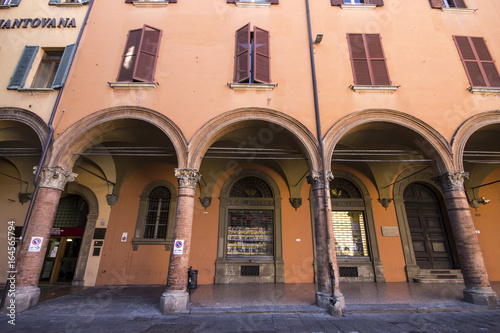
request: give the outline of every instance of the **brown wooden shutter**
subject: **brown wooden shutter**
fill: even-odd
[[[131,3],[135,0],[125,0],[125,3]]]
[[[238,0],[227,0],[227,3],[234,3]]]
[[[235,61],[234,78],[234,82],[242,82],[250,79],[250,40],[250,22],[248,24],[237,30],[235,36]]]
[[[390,85],[390,82],[385,59],[381,43],[380,34],[366,34],[364,35],[368,53],[369,63],[371,70],[372,84],[377,85]]]
[[[382,6],[384,5],[384,1],[382,0],[371,0],[371,4],[374,4],[378,6]]]
[[[456,8],[467,8],[466,4],[465,4],[464,0],[453,0]]]
[[[430,2],[431,7],[434,8],[440,8],[444,7],[444,4],[443,0],[429,0]]]
[[[454,39],[471,86],[482,87],[500,87],[500,77],[493,60],[488,50],[484,39],[479,37],[453,36]]]
[[[253,78],[255,82],[270,83],[270,51],[269,36],[269,32],[258,27],[254,27],[254,33],[253,37],[254,41],[253,68]]]
[[[364,39],[362,34],[347,34],[348,42],[351,58],[351,62],[354,78],[354,83],[360,85],[370,85],[372,84],[370,76],[368,62],[368,58],[367,54],[365,50],[365,46]]]
[[[142,34],[142,29],[137,29],[129,31],[126,44],[122,58],[120,69],[117,80],[119,82],[132,81],[133,74],[134,70],[138,51]]]
[[[269,2],[273,4],[279,4],[279,0],[266,0]]]
[[[334,6],[339,6],[343,4],[344,4],[344,0],[331,0],[331,5]]]
[[[148,82],[153,82],[159,50],[162,31],[159,29],[144,25],[141,40],[140,47],[138,53],[133,76],[133,81]]]

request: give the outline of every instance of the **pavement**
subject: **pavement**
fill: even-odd
[[[80,287],[40,285],[42,292],[39,304],[34,308],[15,315],[14,321],[5,314],[0,314],[0,332],[207,332],[340,332],[344,333],[367,332],[500,332],[500,310],[462,302],[463,284],[367,283],[342,283],[341,289],[346,299],[346,306],[343,318],[332,317],[314,305],[315,284],[274,284],[220,285],[200,286],[191,293],[191,306],[182,313],[163,316],[159,310],[159,300],[165,286],[120,286]],[[492,287],[500,296],[500,282],[492,282]]]

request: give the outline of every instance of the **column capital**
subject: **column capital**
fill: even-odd
[[[41,169],[40,173],[40,177],[39,186],[43,188],[48,188],[57,189],[63,191],[67,183],[74,181],[78,174],[74,173],[59,166],[49,167],[46,166]],[[35,165],[34,169],[34,173],[36,173],[37,168]]]
[[[312,185],[312,190],[319,189],[324,189],[324,188],[329,186],[329,184],[324,184],[323,173],[322,171],[310,171],[310,175],[308,176],[307,177],[307,182]],[[326,178],[328,182],[334,179],[334,177],[331,171],[328,171],[327,174]]]
[[[432,180],[440,186],[444,192],[461,190],[461,191],[465,190],[464,185],[464,179],[469,177],[469,172],[455,172],[453,173],[445,173],[432,178]]]
[[[180,188],[181,187],[195,189],[196,185],[199,181],[201,177],[201,175],[198,170],[194,169],[182,169],[176,168],[175,171],[175,176],[178,180]]]

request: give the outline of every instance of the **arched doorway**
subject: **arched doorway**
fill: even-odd
[[[89,206],[86,200],[79,195],[67,195],[60,200],[56,214],[44,261],[40,278],[40,282],[45,283],[55,283],[70,284],[74,278],[83,237],[89,211]]]
[[[222,190],[220,207],[219,230],[219,247],[216,268],[215,283],[243,283],[284,282],[283,262],[281,240],[281,214],[279,190],[270,177],[262,172],[248,170],[243,173],[229,179]]]
[[[450,269],[454,268],[453,258],[446,228],[444,223],[444,219],[438,198],[429,188],[422,184],[418,183],[411,183],[405,190],[403,195],[412,244],[416,262],[420,269]]]

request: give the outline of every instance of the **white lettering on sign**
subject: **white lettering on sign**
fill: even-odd
[[[44,237],[32,237],[28,251],[29,252],[40,252]]]
[[[175,255],[181,255],[183,254],[184,240],[175,240],[174,244],[173,253]]]

